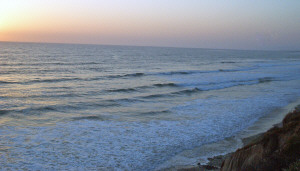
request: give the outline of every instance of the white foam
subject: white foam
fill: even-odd
[[[83,169],[102,169],[107,170],[111,168],[118,170],[151,170],[161,167],[165,161],[169,161],[174,156],[182,151],[220,140],[231,136],[253,124],[257,119],[265,114],[270,108],[285,105],[287,99],[283,95],[287,92],[282,90],[275,93],[263,94],[252,94],[247,97],[239,98],[237,93],[235,98],[230,97],[226,98],[223,93],[218,98],[206,99],[199,99],[191,101],[179,106],[172,108],[174,120],[167,120],[143,122],[129,122],[111,121],[83,120],[68,122],[61,122],[54,126],[44,127],[29,127],[3,128],[1,132],[2,137],[0,141],[3,147],[12,147],[6,155],[1,157],[1,166],[16,169],[24,167],[30,169],[61,169],[66,170]],[[279,98],[281,94],[284,98]],[[14,161],[13,166],[10,161]]]

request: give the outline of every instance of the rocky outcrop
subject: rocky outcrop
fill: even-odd
[[[271,129],[258,138],[253,142],[243,148],[239,149],[223,162],[221,167],[221,171],[261,171],[278,171],[289,167],[290,164],[297,162],[300,158],[300,110],[296,109],[295,111],[288,114],[284,119],[281,127],[275,127]]]
[[[208,165],[202,165],[199,163],[198,162],[198,167],[185,168],[181,169],[177,169],[177,171],[208,171],[206,170],[212,171],[216,171],[220,169],[214,166]]]

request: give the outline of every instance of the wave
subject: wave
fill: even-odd
[[[156,83],[156,84],[141,86],[139,86],[131,88],[126,88],[114,89],[104,90],[107,92],[128,92],[126,93],[135,92],[141,91],[143,90],[152,88],[156,88],[171,87],[180,87],[180,85],[173,83]]]
[[[106,120],[104,117],[93,115],[89,116],[85,116],[77,117],[70,118],[75,121],[80,120],[97,120],[102,121]]]
[[[156,84],[153,84],[154,87],[181,87],[177,84],[173,83],[160,83]]]
[[[270,82],[276,80],[272,77],[263,77],[265,78],[260,78],[258,79],[259,83],[263,83]]]
[[[279,80],[273,77],[263,77],[262,78],[243,80],[235,80],[220,82],[213,82],[202,84],[183,84],[182,87],[188,86],[189,87],[195,87],[191,89],[189,89],[181,90],[173,92],[168,93],[154,94],[140,97],[145,99],[152,98],[156,98],[172,96],[177,95],[192,95],[190,94],[198,93],[204,91],[216,90],[233,87],[236,86],[253,85],[256,84],[267,83],[273,81],[277,81]]]
[[[0,110],[0,116],[3,115],[5,115],[11,112],[11,110]]]
[[[129,76],[132,77],[130,76],[135,77],[139,77],[145,75],[144,73],[134,73],[132,74],[125,74],[124,77],[127,77]]]
[[[205,86],[210,86],[226,84],[230,83],[234,83],[238,85],[238,83],[245,84],[250,83],[248,84],[256,83],[254,84],[261,83],[262,83],[274,81],[280,81],[281,79],[273,77],[262,77],[258,78],[249,79],[233,80],[225,81],[213,82],[197,83],[189,83],[177,84],[181,86],[187,87],[196,86],[194,87]],[[288,79],[284,79],[285,82]]]
[[[17,110],[0,110],[0,115],[5,115],[11,113],[18,113],[27,114],[31,113],[29,114],[34,114],[47,111],[56,111],[56,109],[50,106],[44,106],[42,107],[31,107],[23,109]]]
[[[233,72],[248,71],[258,69],[258,67],[257,66],[253,66],[253,67],[244,68],[238,69],[221,69],[217,70],[220,72]]]
[[[201,74],[209,73],[228,72],[234,72],[247,71],[254,70],[261,67],[281,66],[298,65],[300,64],[287,64],[283,65],[277,64],[260,64],[258,65],[244,68],[232,69],[228,69],[208,70],[192,70],[180,71],[160,72],[151,72],[147,73],[139,72],[126,74],[112,75],[106,75],[94,77],[86,78],[75,77],[75,78],[66,77],[62,78],[39,79],[20,81],[0,81],[0,84],[24,84],[43,83],[50,83],[68,81],[93,81],[107,79],[115,79],[120,78],[118,79],[127,78],[137,78],[145,76],[165,76],[180,75]],[[171,87],[172,86],[177,86],[174,84],[165,85],[163,84],[156,84],[155,87],[162,87],[167,86]]]
[[[115,107],[120,106],[120,102],[119,104],[118,100],[110,99],[109,100],[105,100],[97,102],[89,103],[91,102],[83,103],[78,103],[77,105],[84,107]],[[123,99],[119,99],[119,101],[121,100]]]
[[[0,84],[12,84],[17,82],[4,81],[0,81]]]
[[[83,92],[57,93],[37,95],[30,95],[15,97],[13,98],[57,98],[74,97],[93,96],[101,94],[106,92],[111,93],[127,93],[144,92],[148,89],[155,91],[155,89],[170,88],[169,90],[177,90],[172,92],[159,94],[154,94],[148,95],[144,97],[141,97],[143,99],[152,98],[156,98],[169,96],[180,95],[189,95],[203,91],[215,90],[237,86],[258,84],[263,83],[268,83],[274,81],[285,81],[290,80],[287,78],[281,79],[273,77],[262,77],[258,78],[251,79],[231,80],[225,81],[207,82],[203,82],[199,81],[199,83],[194,80],[191,82],[187,81],[187,83],[175,83],[171,82],[163,83],[156,83],[151,85],[147,85],[134,87],[111,89],[103,90],[101,91]],[[99,103],[92,104],[95,106],[118,106],[118,101],[108,101],[103,104]],[[48,79],[43,81],[48,82],[54,82],[67,80],[65,79],[51,79],[53,80]],[[0,81],[0,84],[11,84],[17,82],[12,82]],[[120,101],[124,101],[131,102],[127,99],[117,99]],[[35,82],[44,82],[41,80],[35,80]],[[77,80],[77,78],[72,79],[67,79],[68,80]],[[24,84],[26,83],[28,84],[29,82],[22,83]],[[9,95],[8,98],[12,98]],[[64,88],[66,87],[61,87]]]
[[[4,63],[0,64],[0,66],[45,66],[49,65],[64,66],[70,66],[87,65],[96,65],[101,64],[103,63],[95,62],[79,62],[75,63],[61,62],[44,62],[40,63]]]
[[[108,78],[117,78],[132,77],[140,77],[145,75],[145,73],[131,73],[133,74],[129,74],[117,75],[113,75],[105,76]]]
[[[188,89],[172,92],[167,93],[155,94],[148,95],[144,96],[140,96],[140,98],[147,99],[157,98],[164,97],[169,97],[179,95],[189,95],[203,91],[198,88],[194,88],[192,89]]]
[[[219,63],[227,64],[236,63],[238,62],[228,61],[223,61]]]
[[[245,71],[249,71],[261,68],[270,67],[287,66],[291,66],[300,65],[300,62],[296,63],[280,64],[259,64],[247,67],[242,68],[228,69],[209,70],[195,70],[177,71],[165,72],[155,73],[151,73],[148,75],[183,75],[192,74],[205,73],[209,73],[226,72],[236,72]],[[238,62],[228,61],[224,61],[220,63],[236,63]]]
[[[195,74],[204,73],[202,74],[208,73],[225,72],[234,72],[252,70],[258,68],[256,67],[248,67],[250,68],[236,69],[223,69],[206,71],[204,70],[193,70],[179,71],[161,72],[154,72],[144,73],[140,72],[127,74],[111,75],[101,77],[102,79],[105,78],[111,79],[118,78],[126,78],[135,77],[152,76],[163,76],[180,75],[184,75]],[[156,86],[160,86],[159,84]],[[100,78],[95,78],[98,79]]]
[[[0,84],[25,84],[40,83],[49,83],[56,82],[71,81],[79,81],[84,79],[78,78],[55,78],[53,79],[38,79],[32,80],[18,81],[20,82],[16,81],[0,81]]]
[[[178,91],[173,91],[164,93],[152,94],[141,96],[133,96],[128,98],[112,99],[105,99],[100,101],[92,102],[81,102],[64,105],[50,105],[35,107],[29,107],[24,109],[16,110],[0,110],[0,115],[6,115],[10,113],[19,113],[29,115],[42,114],[53,111],[58,112],[63,112],[75,110],[77,111],[91,108],[95,108],[118,107],[129,104],[140,102],[146,102],[150,99],[164,98],[173,97],[184,96],[188,96],[206,91],[217,90],[236,86],[240,86],[260,84],[268,83],[274,81],[280,81],[280,79],[273,77],[262,77],[260,78],[244,80],[234,80],[223,82],[214,82],[203,84],[188,85],[189,87],[194,86],[191,88],[186,88],[186,85],[180,85],[173,83],[165,83],[155,84],[148,86],[142,88],[151,88],[168,86],[173,87],[179,87],[175,89]],[[135,88],[108,90],[106,91],[117,92],[125,92],[138,91],[138,88],[142,87],[135,87]],[[88,118],[78,118],[78,120],[83,119],[97,119],[92,117],[88,116]],[[157,111],[153,112],[148,113],[148,115],[157,113]],[[147,115],[147,112],[143,114]]]
[[[171,112],[170,110],[162,110],[160,111],[155,111],[143,112],[136,114],[138,115],[145,116],[149,115],[150,116],[162,114],[172,113]]]
[[[176,92],[171,93],[174,94],[179,94],[190,95],[194,93],[197,93],[202,91],[204,91],[198,88],[194,88],[192,89],[188,89]]]
[[[166,93],[164,94],[154,94],[143,96],[138,97],[141,98],[146,99],[157,98],[164,97],[172,95],[170,93]]]
[[[33,80],[26,82],[22,82],[26,84],[27,83],[38,83],[43,82],[48,83],[55,82],[70,81],[79,80],[83,80],[80,78],[62,78],[58,79],[43,79]]]
[[[232,72],[247,71],[256,69],[259,67],[248,67],[248,68],[232,69],[227,69],[211,70],[195,70],[179,71],[164,72],[156,73],[150,73],[147,75],[163,75],[161,76],[166,75],[180,75],[197,74],[213,73],[224,72]]]
[[[6,110],[0,110],[0,115],[3,114],[15,113],[29,115],[38,115],[53,111],[58,112],[68,112],[71,110],[80,110],[84,108],[80,105],[76,104],[71,104],[73,105],[49,105],[43,106],[31,107],[27,107],[22,109]]]
[[[183,71],[160,72],[156,73],[144,73],[140,72],[127,74],[111,75],[102,76],[87,78],[81,78],[77,77],[73,78],[60,78],[46,79],[42,79],[26,80],[21,82],[15,81],[0,81],[0,84],[24,84],[41,83],[45,82],[46,83],[58,82],[69,81],[89,81],[107,79],[112,79],[121,78],[119,79],[126,78],[135,78],[146,76],[152,76],[181,75],[185,75],[201,73],[205,73],[224,72],[229,72],[244,71],[247,69],[239,69],[233,70],[235,69],[230,70],[220,69],[221,70],[203,71],[199,70]],[[16,71],[14,71],[9,71],[1,73],[2,74],[13,74],[11,73]],[[159,87],[159,86],[163,86],[165,85],[156,84],[158,85],[153,85]],[[50,72],[47,70],[42,70],[44,71],[39,71],[42,72]],[[51,70],[52,73],[55,70]],[[171,86],[173,85],[169,85],[167,86]],[[100,70],[102,71],[101,67]]]
[[[172,71],[170,72],[162,72],[158,73],[154,74],[156,73],[152,74],[153,75],[184,75],[196,73],[202,73],[205,71]]]
[[[255,69],[258,67],[248,67],[250,68],[234,69],[228,69],[210,70],[209,71],[203,70],[193,70],[179,71],[161,72],[153,72],[145,73],[139,72],[135,73],[125,74],[113,75],[103,76],[103,78],[110,78],[108,79],[115,78],[127,78],[134,77],[151,76],[162,76],[179,75],[184,75],[195,74],[204,73],[202,74],[208,73],[225,72],[231,72],[246,71]]]
[[[131,92],[138,91],[136,89],[132,88],[124,88],[120,89],[115,89],[105,90],[108,92]]]
[[[20,110],[15,110],[14,112],[18,113],[27,114],[38,114],[51,111],[58,111],[62,108],[74,108],[74,106],[66,106],[50,105],[52,106],[48,106],[34,107],[30,107]]]
[[[208,83],[204,85],[205,84],[201,84],[205,86],[209,86],[209,88],[204,88],[200,85],[196,85],[201,87],[201,88],[202,91],[218,90],[221,89],[233,87],[238,86],[252,85],[266,83],[274,81],[280,81],[280,80],[273,77],[264,77],[255,79],[241,80],[235,80],[220,82],[215,83],[217,82]]]
[[[16,95],[11,96],[9,95],[4,96],[0,96],[2,98],[21,98],[19,99],[26,98],[53,98],[74,97],[81,97],[85,94],[74,93],[70,92],[72,93],[54,94],[56,93],[42,94],[35,94],[31,95],[25,94],[19,94],[18,96]]]

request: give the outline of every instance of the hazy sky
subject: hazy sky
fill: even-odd
[[[251,0],[246,1],[240,0],[201,0],[81,0],[0,0],[0,41],[50,42],[129,45],[169,46],[182,47],[217,48],[256,49],[273,49],[300,50],[300,0]]]

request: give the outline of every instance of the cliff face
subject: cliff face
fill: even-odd
[[[241,171],[239,170],[248,171],[271,171],[282,170],[283,168],[287,168],[292,163],[300,159],[300,110],[296,110],[290,113],[284,118],[283,122],[282,127],[275,127],[271,129],[257,139],[257,140],[242,148],[237,150],[230,158],[225,159],[221,167],[221,171]]]

